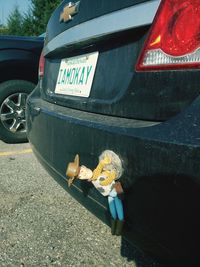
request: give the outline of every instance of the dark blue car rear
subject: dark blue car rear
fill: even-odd
[[[200,81],[198,51],[200,44],[195,31],[195,37],[188,33],[187,38],[196,38],[196,43],[191,42],[190,51],[185,52],[182,43],[172,41],[175,35],[182,36],[181,27],[185,27],[188,14],[193,14],[195,26],[198,22],[199,12],[196,8],[196,1],[162,1],[158,13],[156,14],[160,1],[127,0],[123,1],[100,1],[84,0],[72,4],[78,7],[69,19],[63,17],[64,7],[69,7],[68,1],[63,1],[53,14],[48,24],[47,35],[40,64],[40,82],[27,101],[28,137],[35,153],[43,165],[59,183],[83,205],[105,222],[109,223],[106,199],[88,182],[76,180],[70,189],[67,187],[66,166],[78,152],[82,164],[93,168],[97,165],[99,154],[106,149],[112,150],[123,159],[124,173],[120,180],[125,192],[124,204],[125,210],[125,227],[124,236],[130,241],[139,245],[146,251],[174,262],[194,266],[198,248],[200,197],[199,191],[200,173],[200,109],[199,86]],[[75,64],[92,56],[95,62],[82,68]],[[162,33],[152,42],[152,36],[162,28]],[[83,83],[87,84],[92,70],[91,86],[81,87]],[[162,25],[163,9],[166,27]],[[164,44],[159,40],[163,35]],[[185,28],[186,34],[191,31]],[[179,30],[179,20],[182,25]],[[172,49],[168,49],[172,43]]]

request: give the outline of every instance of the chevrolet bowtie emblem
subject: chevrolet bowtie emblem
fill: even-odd
[[[79,1],[75,3],[73,2],[69,2],[64,8],[62,13],[61,11],[60,18],[60,22],[65,22],[69,21],[73,19],[72,16],[78,13],[78,12],[80,1]]]

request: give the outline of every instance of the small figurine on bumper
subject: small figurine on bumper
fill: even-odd
[[[124,217],[123,206],[120,196],[123,192],[121,184],[118,180],[121,176],[123,171],[122,164],[121,160],[117,154],[110,150],[104,150],[99,157],[99,163],[93,172],[92,170],[83,165],[79,167],[79,155],[76,155],[74,162],[69,163],[65,174],[69,177],[68,184],[70,187],[75,178],[91,181],[97,190],[104,196],[108,196],[108,200],[109,208],[111,215],[111,233],[114,235],[121,235],[124,221]]]

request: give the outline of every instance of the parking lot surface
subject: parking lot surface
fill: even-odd
[[[139,250],[130,246],[126,241],[122,241],[121,237],[111,236],[109,227],[100,221],[77,202],[54,181],[38,163],[31,149],[29,144],[8,145],[0,141],[0,245],[0,266],[113,266],[162,267],[158,263],[146,256]]]

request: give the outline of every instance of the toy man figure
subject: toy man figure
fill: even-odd
[[[79,157],[80,156],[76,155],[74,162],[69,163],[67,168],[66,175],[70,177],[68,181],[68,185],[70,186],[75,178],[91,181],[97,190],[104,196],[108,196],[108,202],[111,215],[111,233],[117,235],[121,235],[122,230],[124,221],[124,217],[123,208],[122,202],[118,195],[124,193],[120,182],[116,182],[121,176],[123,171],[122,167],[122,163],[120,159],[117,154],[110,150],[106,150],[99,156],[99,163],[94,171],[90,170],[90,169],[83,165],[79,167]]]

